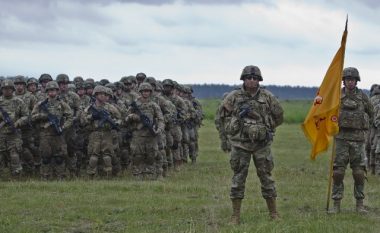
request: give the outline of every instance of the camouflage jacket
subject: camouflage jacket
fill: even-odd
[[[121,114],[116,107],[109,103],[104,103],[103,105],[97,106],[95,102],[89,106],[85,108],[85,109],[81,115],[80,119],[81,123],[83,126],[87,126],[86,129],[93,131],[101,130],[110,131],[112,130],[112,125],[109,121],[104,121],[104,119],[94,119],[94,113],[91,108],[94,108],[98,111],[104,111],[109,114],[109,118],[114,124],[119,125],[121,124],[121,119],[122,115]]]
[[[155,131],[159,133],[164,131],[164,120],[162,112],[160,108],[156,103],[149,99],[147,102],[143,102],[141,96],[135,101],[139,111],[147,117],[152,125],[152,127]],[[149,128],[145,126],[140,115],[133,107],[128,109],[127,115],[127,119],[126,123],[131,124],[131,128],[133,131],[133,136],[142,137],[150,137],[155,136]],[[133,116],[134,117],[128,117]]]
[[[268,133],[274,133],[276,127],[282,124],[283,120],[283,110],[278,100],[273,94],[261,87],[259,87],[256,93],[252,95],[243,88],[235,90],[228,94],[228,95],[223,101],[223,105],[227,112],[230,112],[232,116],[230,122],[228,122],[227,133],[231,135],[231,145],[245,149],[250,150],[255,146],[244,131],[252,126],[263,129]]]
[[[53,98],[47,98],[47,108],[49,113],[58,118],[60,122],[60,126],[61,126],[63,130],[67,129],[71,127],[73,122],[73,113],[69,105],[62,100],[57,97]],[[31,115],[33,121],[37,126],[40,130],[47,134],[56,135],[56,131],[51,123],[48,118],[48,113],[42,108],[41,104],[43,104],[46,99],[43,101],[41,101],[36,104],[33,109]]]
[[[19,94],[15,93],[15,96],[23,100],[28,110],[28,112],[31,112],[33,110],[35,103],[36,105],[38,101],[37,99],[34,95],[29,92],[25,91],[23,94]]]
[[[364,141],[368,130],[373,121],[373,107],[367,95],[359,89],[357,88],[350,92],[348,92],[346,88],[342,88],[341,96],[341,100],[338,125],[339,123],[339,132],[336,136],[336,138],[354,141]]]
[[[163,95],[164,98],[172,102],[176,108],[177,114],[176,120],[175,124],[178,125],[183,124],[187,119],[187,106],[183,99],[180,97],[176,95],[173,94],[169,96]]]
[[[1,114],[0,112],[0,134],[10,134],[17,133],[17,129],[18,127],[26,125],[28,121],[28,112],[29,112],[24,102],[19,98],[12,96],[11,98],[7,98],[3,96],[0,96],[0,106],[6,114],[8,114],[11,121],[11,124],[8,124],[5,121],[5,117],[2,112]],[[12,127],[12,123],[15,128]]]

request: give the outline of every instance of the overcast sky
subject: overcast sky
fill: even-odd
[[[245,65],[256,65],[260,67],[264,78],[263,84],[319,86],[328,67],[339,46],[347,13],[349,17],[345,66],[354,66],[358,68],[362,78],[359,87],[368,89],[375,82],[380,83],[380,0],[281,0],[277,1],[251,0],[145,0],[141,1],[125,0],[0,0],[0,74],[5,76],[18,75],[33,76],[38,78],[41,73],[49,73],[54,77],[60,73],[66,73],[72,78],[78,75],[97,79],[106,78],[116,82],[123,76],[143,72],[158,79],[172,78],[182,83],[211,83],[238,84],[241,71]]]

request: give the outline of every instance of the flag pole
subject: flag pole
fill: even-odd
[[[333,171],[333,167],[336,151],[335,141],[335,137],[334,136],[333,141],[332,151],[331,155],[329,167],[328,187],[327,196],[326,211],[329,211],[329,207],[331,196],[332,181]]]

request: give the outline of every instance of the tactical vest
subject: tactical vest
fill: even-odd
[[[341,104],[339,118],[339,125],[340,129],[346,129],[365,130],[369,129],[369,117],[365,110],[364,102],[363,101],[363,97],[364,93],[358,90],[356,93],[348,94],[343,93],[341,99]]]

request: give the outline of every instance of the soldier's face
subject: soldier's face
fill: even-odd
[[[21,83],[16,83],[15,86],[16,92],[19,93],[23,93],[25,89],[25,84]]]
[[[108,101],[108,96],[104,93],[97,93],[96,96],[96,98],[99,102],[104,103]]]
[[[84,95],[86,91],[83,89],[79,89],[78,88],[77,93],[79,96],[83,96]]]
[[[60,90],[61,92],[65,92],[68,91],[68,83],[64,82],[60,82],[59,85]]]
[[[142,90],[141,93],[142,97],[145,98],[149,98],[151,94],[151,91],[147,90]]]
[[[4,97],[9,97],[13,95],[13,88],[9,87],[6,87],[2,88],[2,93]]]
[[[164,85],[163,88],[164,88],[163,91],[165,94],[171,94],[173,89],[172,87],[168,85]]]
[[[53,98],[55,98],[57,95],[57,91],[59,90],[55,89],[50,89],[49,91],[48,89],[47,95],[48,93],[48,97]]]
[[[27,88],[29,92],[35,93],[37,89],[37,85],[35,84],[29,84]]]
[[[344,86],[350,90],[352,90],[356,87],[357,83],[356,79],[355,78],[347,77],[344,80]]]
[[[93,89],[92,88],[88,88],[87,90],[86,88],[86,94],[91,96],[93,92]]]
[[[247,76],[244,80],[244,86],[247,88],[257,88],[259,84],[259,82],[258,78],[256,78],[252,76],[248,77]]]
[[[50,80],[45,80],[41,82],[42,87],[45,88],[46,88],[46,86],[49,81]]]

